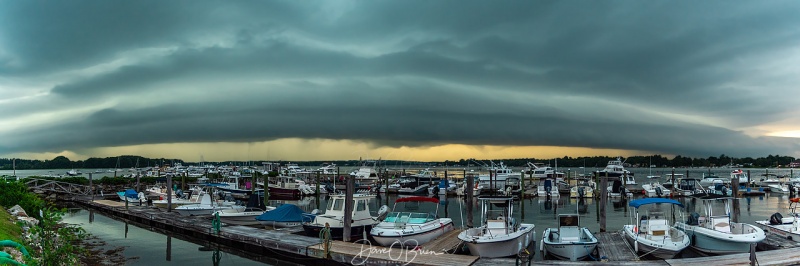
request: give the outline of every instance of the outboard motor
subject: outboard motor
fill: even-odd
[[[770,216],[770,221],[769,221],[771,225],[778,225],[783,224],[783,220],[782,222],[783,217],[781,214],[777,212]]]
[[[545,180],[544,186],[544,190],[549,194],[551,192],[552,186],[551,180]]]
[[[696,226],[699,225],[699,214],[695,212],[693,212],[688,216],[687,223],[688,225],[692,225]]]
[[[655,187],[656,196],[658,197],[662,197],[663,196],[663,192],[661,188],[662,187]]]
[[[622,191],[622,184],[620,180],[614,180],[612,186],[612,192],[615,193],[621,193]]]
[[[578,195],[580,199],[584,198],[585,194],[585,188],[583,187],[578,187]]]

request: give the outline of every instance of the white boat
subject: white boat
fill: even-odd
[[[622,185],[622,181],[620,180],[613,180],[612,185],[607,188],[608,193],[608,197],[613,198],[620,198],[624,195],[628,198],[632,198],[633,194],[626,187]]]
[[[758,225],[770,234],[774,234],[786,239],[792,240],[796,242],[800,242],[800,214],[797,213],[798,204],[800,204],[800,198],[792,198],[790,201],[789,211],[790,209],[789,217],[784,217],[779,213],[774,213],[768,220],[756,221]]]
[[[671,196],[671,190],[666,188],[658,182],[653,182],[651,183],[642,185],[642,188],[646,197],[667,197]]]
[[[146,201],[147,199],[144,193],[142,192],[138,192],[138,194],[135,190],[131,189],[127,189],[126,191],[122,192],[116,192],[119,197],[121,201],[126,202],[126,201],[132,203],[140,203]]]
[[[702,178],[699,182],[703,187],[706,187],[721,183],[726,184],[728,184],[732,181],[729,179],[727,179],[711,174],[706,175],[704,172]]]
[[[712,185],[707,187],[706,189],[706,193],[711,194],[725,196],[732,196],[732,190],[727,186],[731,184],[727,184],[721,182],[723,181],[718,180]]]
[[[733,170],[731,173],[730,181],[728,182],[732,182],[734,180],[732,179],[738,178],[739,180],[739,184],[741,185],[745,185],[745,184],[750,182],[749,176],[748,176],[747,172],[742,171],[741,169],[736,169],[738,170]]]
[[[670,224],[663,212],[647,210],[646,215],[640,215],[639,208],[644,205],[661,204],[672,204],[684,208],[680,202],[671,199],[659,198],[645,198],[631,201],[630,200],[629,205],[635,213],[631,215],[631,219],[636,219],[629,224],[623,226],[623,234],[626,240],[635,251],[640,254],[648,254],[661,259],[672,259],[679,253],[690,245],[690,239],[683,231],[679,230]]]
[[[478,197],[482,204],[481,226],[476,228],[471,228],[459,233],[458,238],[464,242],[472,255],[476,256],[489,258],[515,256],[522,252],[528,252],[527,248],[535,238],[535,228],[534,224],[518,223],[513,219],[513,198],[509,197]]]
[[[543,256],[551,255],[561,260],[580,261],[586,259],[596,248],[598,244],[597,238],[585,227],[579,227],[579,214],[563,214],[558,216],[559,224],[558,228],[548,228],[543,232],[542,239],[542,244],[544,251]]]
[[[492,189],[504,189],[506,179],[510,177],[520,178],[522,173],[516,172],[516,173],[501,162],[498,164],[494,164],[493,161],[489,169],[489,174],[483,174],[479,175],[479,184],[485,187]]]
[[[66,174],[70,176],[76,176],[80,174],[76,169],[72,169],[66,172]]]
[[[691,240],[693,248],[707,254],[722,254],[745,253],[750,251],[750,244],[761,242],[766,236],[762,229],[750,224],[732,222],[729,215],[732,211],[731,204],[731,198],[725,197],[724,198],[708,199],[701,199],[705,212],[703,216],[693,213],[689,217],[686,223],[682,222],[677,222],[676,227],[686,233]],[[714,213],[712,206],[715,200],[719,200],[723,201],[724,209],[721,213]]]
[[[784,194],[788,194],[790,193],[790,189],[789,185],[785,184],[770,184],[766,186],[768,186],[770,190],[770,193]]]
[[[672,187],[676,195],[687,197],[696,195],[701,194],[706,194],[705,189],[700,185],[699,180],[695,179],[687,178],[683,178],[678,181],[678,185]]]
[[[624,168],[623,163],[620,156],[615,159],[608,162],[606,167],[602,170],[596,172],[597,176],[601,177],[605,177],[605,176],[609,177],[620,178],[624,176],[630,176],[632,180],[634,174]],[[634,180],[631,184],[635,184]],[[628,184],[628,182],[625,183]]]
[[[174,209],[175,211],[182,215],[187,216],[191,216],[210,215],[219,210],[230,210],[230,212],[240,211],[244,211],[245,206],[237,205],[220,205],[212,203],[211,197],[212,196],[206,193],[201,196],[201,202],[198,204],[192,204],[180,206]]]
[[[231,225],[257,225],[261,223],[255,218],[268,211],[274,210],[276,208],[271,206],[267,206],[266,209],[263,209],[255,207],[246,207],[244,210],[240,211],[233,209],[225,209],[219,210],[213,213],[213,215],[218,215],[220,218],[220,222]]]
[[[570,198],[593,198],[594,196],[594,190],[591,186],[582,184],[577,185],[570,188]]]
[[[537,195],[540,197],[545,197],[556,198],[560,197],[559,190],[554,177],[550,176],[550,177],[546,176],[544,177],[540,177],[537,187]]]
[[[332,164],[323,164],[322,167],[319,168],[315,171],[317,171],[321,174],[326,175],[335,175],[337,171],[337,167],[336,164],[330,163]]]
[[[438,217],[438,212],[439,200],[436,198],[415,196],[417,197],[403,197],[397,199],[393,208],[393,212],[389,213],[383,220],[371,229],[370,234],[377,243],[383,246],[391,246],[395,244],[403,244],[403,246],[413,247],[422,245],[438,237],[447,232],[452,231],[454,227],[452,219]],[[411,212],[398,211],[398,203],[411,204],[418,204],[423,202],[428,202],[436,204],[436,212],[431,213]]]
[[[345,195],[341,194],[331,195],[324,214],[317,214],[312,221],[303,223],[304,230],[307,236],[315,237],[319,237],[320,232],[327,224],[329,225],[332,239],[340,240],[343,239],[344,210],[345,206]],[[373,226],[379,222],[386,213],[388,206],[382,206],[378,213],[378,217],[373,217],[370,212],[368,201],[376,196],[369,194],[354,194],[352,200],[353,208],[352,215],[351,232],[350,236],[351,240],[355,240],[363,238],[369,233]]]

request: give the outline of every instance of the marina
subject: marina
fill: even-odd
[[[78,204],[83,208],[119,218],[144,227],[198,239],[234,250],[262,254],[271,254],[291,262],[303,264],[313,260],[322,263],[368,265],[403,264],[407,262],[411,265],[487,265],[493,263],[514,263],[530,260],[532,264],[579,264],[610,263],[626,265],[683,265],[683,260],[698,260],[701,255],[686,251],[672,259],[662,260],[636,253],[635,246],[626,243],[620,231],[621,227],[631,216],[628,203],[636,199],[648,199],[640,193],[632,194],[627,198],[611,198],[600,200],[609,191],[595,191],[595,198],[545,197],[513,197],[513,213],[503,220],[524,222],[536,225],[536,233],[529,245],[515,256],[496,258],[470,255],[465,242],[457,237],[472,223],[476,228],[481,216],[479,197],[471,199],[444,194],[420,195],[411,196],[430,198],[431,206],[420,205],[413,213],[432,213],[451,219],[455,229],[447,232],[416,249],[400,248],[396,245],[384,247],[375,242],[370,242],[369,231],[357,231],[362,237],[351,238],[349,242],[333,240],[327,246],[322,238],[309,235],[299,226],[265,230],[264,226],[216,225],[209,216],[187,216],[150,206],[145,202],[120,202],[111,197],[104,199],[96,195],[95,201],[86,195],[67,195],[63,197]],[[581,226],[585,226],[598,240],[597,249],[583,261],[573,262],[562,261],[543,257],[541,242],[543,229],[557,225],[559,214],[577,212],[581,220]],[[734,201],[740,214],[737,218],[742,222],[751,223],[769,218],[770,212],[780,211],[786,213],[789,207],[790,195],[768,193],[761,196],[742,197]],[[755,246],[756,254],[760,264],[768,265],[765,261],[783,261],[793,258],[766,251],[778,249],[800,250],[798,243],[768,234],[766,238]],[[281,204],[296,204],[309,214],[315,209],[322,209],[332,202],[328,195],[302,197],[298,200],[270,200],[270,205]],[[365,199],[369,212],[376,213],[380,206],[407,196],[380,193]],[[701,212],[702,202],[690,197],[674,197],[686,206],[686,213]],[[734,263],[746,257],[748,264],[750,256],[734,255],[713,256]],[[413,257],[412,261],[398,261],[400,255]],[[577,184],[578,180],[566,177],[564,183]],[[353,207],[360,204],[355,199]],[[470,209],[476,210],[470,217]],[[494,193],[502,195],[501,189]],[[73,188],[76,192],[82,188]]]

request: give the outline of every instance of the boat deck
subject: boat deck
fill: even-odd
[[[444,234],[433,240],[423,245],[423,250],[427,250],[435,252],[453,253],[458,247],[462,245],[462,241],[456,236],[463,230],[456,229]]]

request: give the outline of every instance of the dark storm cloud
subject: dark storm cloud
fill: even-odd
[[[791,2],[752,3],[651,1],[647,2],[398,2],[245,2],[220,4],[213,2],[40,3],[32,2],[5,2],[0,15],[0,70],[13,78],[29,79],[112,62],[131,50],[155,48],[168,50],[151,60],[139,60],[105,72],[59,80],[47,96],[8,104],[0,119],[43,110],[53,112],[71,107],[116,101],[121,103],[60,123],[30,125],[7,134],[0,144],[0,152],[49,151],[94,147],[183,142],[260,141],[293,137],[361,140],[388,146],[420,146],[453,143],[483,145],[541,145],[625,149],[698,156],[725,154],[748,156],[796,152],[797,140],[771,137],[752,138],[740,131],[711,124],[748,127],[781,120],[798,105],[797,97],[774,97],[793,93],[795,66],[772,63],[790,56],[800,39],[798,4]],[[157,92],[170,97],[141,106],[132,105],[130,99]],[[230,130],[245,125],[247,130]]]

